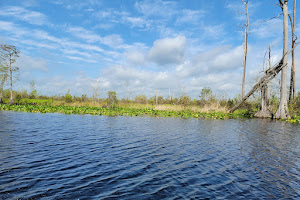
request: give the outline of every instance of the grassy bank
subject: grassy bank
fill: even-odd
[[[31,99],[23,99],[14,105],[9,105],[7,100],[5,100],[4,104],[0,104],[0,110],[9,110],[25,112],[44,113],[53,113],[76,114],[104,115],[107,116],[141,116],[164,117],[198,118],[211,119],[225,119],[248,118],[253,118],[254,113],[258,110],[244,109],[237,110],[233,113],[229,113],[227,107],[213,106],[206,106],[202,107],[196,106],[186,106],[166,104],[160,105],[129,103],[121,103],[108,107],[105,102],[68,102],[55,100]],[[300,116],[294,116],[290,119],[285,120],[292,123],[300,123]]]
[[[104,115],[109,116],[141,116],[164,117],[171,117],[194,118],[219,119],[245,118],[253,118],[253,113],[243,110],[238,110],[233,113],[228,113],[215,111],[205,112],[200,112],[189,110],[158,110],[151,108],[144,108],[122,107],[110,107],[112,108],[105,107],[95,107],[81,106],[59,105],[18,105],[0,104],[0,110],[9,110],[25,112],[44,113],[53,113],[76,114]]]

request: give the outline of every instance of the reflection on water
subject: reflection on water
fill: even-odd
[[[41,114],[9,112],[0,112],[0,199],[205,199],[300,199],[300,126],[278,121],[253,119],[249,120],[203,120],[172,118],[131,117],[111,117],[82,115]]]

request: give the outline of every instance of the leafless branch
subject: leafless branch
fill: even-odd
[[[293,21],[290,14],[288,14],[288,16],[290,20],[291,25],[293,28]]]
[[[281,13],[276,16],[271,18],[264,21],[258,22],[260,23],[253,24],[253,26],[259,25],[260,24],[265,23],[272,20],[276,18],[278,18],[283,14]]]
[[[246,15],[246,13],[239,11],[236,12],[241,15]]]
[[[283,4],[282,0],[279,0],[280,5],[282,6],[284,3]]]
[[[248,4],[248,0],[242,0],[242,1],[245,5]]]

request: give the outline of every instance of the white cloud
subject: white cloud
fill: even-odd
[[[43,42],[39,42],[32,40],[20,40],[20,43],[26,45],[27,47],[27,48],[31,46],[42,48],[53,49],[51,50],[57,49],[57,46],[52,44],[48,44]]]
[[[27,32],[29,31],[24,30],[21,28],[20,28],[13,23],[12,22],[0,21],[0,30],[7,32],[13,35],[18,37],[22,36],[29,33]]]
[[[149,29],[150,25],[150,23],[148,21],[141,17],[135,17],[123,16],[123,20],[125,23],[129,23],[132,27],[142,28]]]
[[[271,37],[277,37],[282,35],[282,19],[281,19],[275,18],[277,19],[273,19],[266,22],[257,21],[254,23],[258,25],[256,26],[252,26],[250,29],[250,33],[252,33],[256,36],[263,39]]]
[[[191,23],[196,24],[194,23],[199,23],[199,20],[204,16],[205,12],[206,11],[202,11],[194,10],[193,10],[186,9],[182,10],[176,21],[178,23],[182,24],[187,23]]]
[[[143,65],[145,62],[145,57],[144,53],[136,51],[132,52],[130,52],[126,53],[126,58],[129,63],[135,65]]]
[[[178,64],[183,62],[184,61],[186,42],[186,38],[183,36],[178,36],[174,38],[166,38],[158,40],[155,41],[153,46],[150,50],[148,54],[148,60],[156,63],[160,65],[173,64]]]
[[[211,64],[211,67],[214,69],[221,70],[234,69],[241,65],[242,58],[243,54],[243,46],[239,46],[233,49],[223,49],[223,51],[221,54],[217,55],[213,58],[212,58],[213,60]]]
[[[48,70],[48,65],[46,61],[42,58],[35,58],[28,56],[24,54],[21,54],[18,60],[17,59],[17,63],[20,68],[20,70],[30,71],[31,70],[37,70],[47,72]]]
[[[0,15],[3,16],[7,17],[11,17],[15,18],[19,20],[25,21],[28,23],[36,25],[43,25],[47,23],[47,17],[43,14],[39,12],[33,11],[28,10],[21,7],[13,6],[15,7],[8,7],[1,9]]]
[[[86,59],[81,57],[73,56],[66,56],[66,58],[67,58],[74,61],[79,61],[91,63],[96,63],[97,61],[96,60]]]
[[[23,0],[22,3],[25,7],[35,7],[41,5],[38,3],[41,3],[37,1],[39,0]]]
[[[217,25],[206,25],[202,27],[205,32],[205,37],[211,39],[222,38],[226,32],[224,28],[224,25],[223,24],[219,24]]]
[[[99,42],[108,46],[112,48],[116,48],[121,47],[119,46],[123,44],[123,40],[120,35],[116,34],[113,34],[102,37],[98,34],[92,31],[86,29],[82,27],[69,27],[67,31],[76,37],[88,42],[89,43],[95,43]]]
[[[109,35],[102,38],[101,41],[102,43],[113,48],[117,48],[121,46],[123,44],[123,40],[120,35],[116,34],[111,34],[113,35]]]
[[[94,33],[94,32],[87,30],[81,27],[69,27],[67,31],[78,38],[82,39],[90,43],[98,42],[102,40],[102,39],[99,35]]]
[[[140,12],[146,16],[155,16],[166,17],[174,15],[176,13],[177,13],[176,9],[177,3],[173,1],[169,1],[153,0],[146,0],[142,1],[137,1],[135,4],[136,9]]]
[[[61,5],[65,8],[71,10],[81,10],[88,11],[92,9],[93,10],[100,7],[102,4],[102,2],[97,0],[84,0],[86,1],[78,0],[58,0],[50,2],[57,5]]]

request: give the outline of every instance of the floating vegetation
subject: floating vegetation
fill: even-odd
[[[149,109],[127,108],[118,107],[110,108],[88,107],[84,106],[80,107],[60,105],[61,106],[45,105],[18,105],[0,104],[0,110],[9,110],[25,112],[42,113],[53,113],[76,114],[86,114],[95,115],[118,116],[142,116],[165,117],[171,117],[194,118],[217,119],[222,119],[245,118],[252,118],[253,116],[252,114],[246,111],[242,110],[238,110],[233,113],[211,112],[204,113],[189,111],[191,110],[179,111],[169,111]]]
[[[145,108],[146,109],[117,107],[109,108],[105,107],[101,108],[97,107],[77,106],[69,106],[61,105],[57,106],[51,105],[28,105],[30,104],[22,105],[18,105],[0,104],[0,110],[8,110],[24,112],[43,113],[52,113],[75,114],[83,114],[113,116],[140,116],[163,117],[171,117],[192,118],[215,119],[219,119],[223,120],[226,119],[249,118],[253,118],[253,113],[247,110],[237,110],[233,113],[215,112],[214,111],[201,113],[202,112],[196,112],[189,110],[174,111],[160,110],[151,109]],[[300,116],[296,116],[291,119],[285,120],[292,123],[300,123]]]

